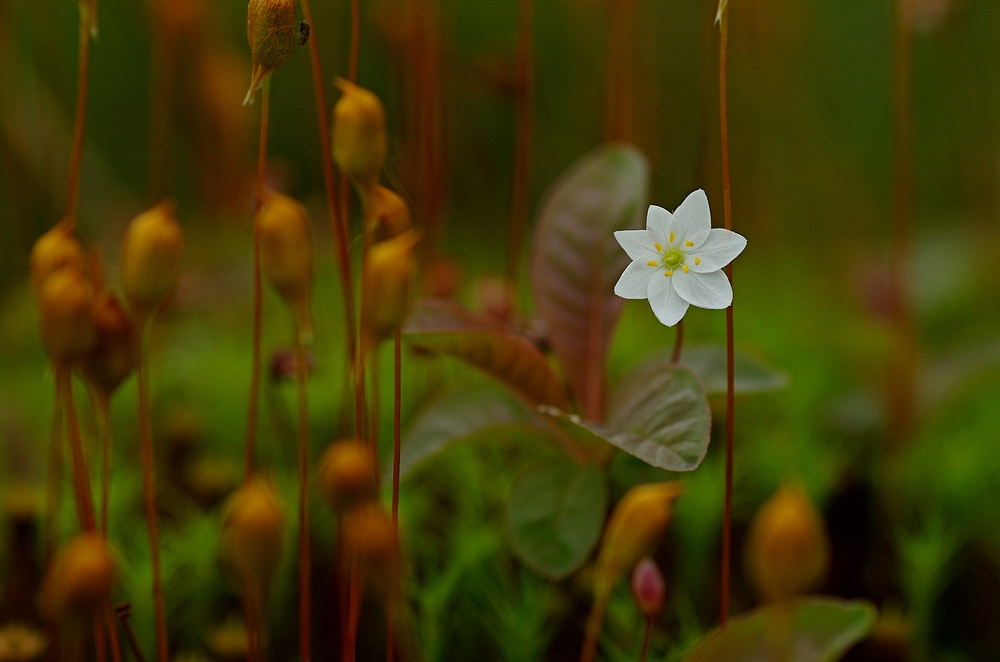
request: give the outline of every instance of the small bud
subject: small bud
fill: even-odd
[[[370,206],[367,215],[369,232],[374,242],[378,242],[390,239],[399,235],[411,227],[412,223],[409,209],[406,203],[398,194],[384,186],[376,185],[372,190],[366,202]]]
[[[385,161],[387,148],[385,112],[382,103],[375,94],[343,79],[337,79],[336,84],[343,93],[333,108],[332,147],[334,158],[339,168],[363,190],[368,190],[376,185]]]
[[[222,548],[224,557],[230,562],[240,580],[246,582],[253,593],[262,594],[270,584],[280,562],[283,541],[284,515],[274,488],[270,482],[260,477],[254,477],[242,485],[230,498],[225,506],[222,527]]]
[[[40,237],[33,246],[30,258],[30,268],[32,285],[37,297],[47,277],[64,268],[69,268],[80,274],[84,274],[86,270],[86,262],[83,250],[76,238],[60,223]]]
[[[757,513],[751,526],[746,551],[745,561],[749,577],[765,601],[780,601],[813,588],[826,572],[829,555],[828,539],[821,517],[802,487],[785,485],[767,501]]]
[[[180,257],[183,241],[183,234],[173,215],[173,203],[165,201],[153,208],[136,216],[129,224],[123,241],[122,256],[122,286],[134,314],[142,316],[151,313],[171,295],[177,287]]]
[[[250,0],[248,5],[247,20],[247,36],[252,58],[253,70],[250,87],[244,100],[244,105],[251,103],[264,78],[285,61],[295,48],[297,38],[295,16],[295,0]]]
[[[661,611],[665,598],[665,584],[663,576],[657,564],[649,557],[645,557],[634,567],[631,579],[631,587],[633,598],[646,618],[654,618]]]
[[[92,318],[96,335],[96,341],[91,350],[81,361],[80,368],[85,380],[105,395],[109,397],[129,375],[134,367],[133,330],[132,323],[115,294],[106,290],[95,298],[92,310]]]
[[[57,556],[48,570],[42,590],[42,599],[44,611],[50,618],[57,619],[72,613],[87,615],[93,613],[107,603],[114,585],[117,572],[115,560],[105,540],[93,533],[84,533],[73,538]]]
[[[302,205],[289,196],[268,191],[258,219],[261,265],[264,275],[293,312],[300,338],[307,342],[311,341],[312,331],[311,292],[313,277],[313,251],[311,227],[308,213]]]
[[[388,599],[398,597],[401,587],[401,562],[396,529],[390,516],[380,504],[373,502],[350,510],[345,515],[342,522],[342,534],[344,538],[345,547],[353,553],[358,560],[366,579],[383,598]]]
[[[378,480],[377,471],[371,451],[353,440],[342,440],[331,445],[321,457],[317,476],[318,488],[323,498],[335,512],[342,512],[359,504],[374,500],[377,495]]]
[[[39,293],[40,329],[45,349],[51,358],[58,361],[73,361],[88,353],[95,343],[95,331],[92,315],[94,297],[90,283],[83,274],[73,269],[62,269],[45,278]]]
[[[611,515],[603,536],[595,573],[595,594],[600,598],[608,596],[620,577],[644,556],[650,552],[671,521],[673,501],[681,495],[683,490],[681,483],[677,481],[638,485],[629,490],[616,505]]]
[[[22,623],[10,623],[0,627],[0,662],[30,662],[39,659],[49,643],[44,632],[31,628]]]
[[[413,249],[419,238],[416,231],[410,229],[395,238],[377,243],[370,248],[364,268],[363,286],[366,290],[363,294],[365,351],[372,349],[401,325],[409,310],[410,291],[415,265]]]

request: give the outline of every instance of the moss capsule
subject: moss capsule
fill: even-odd
[[[179,276],[179,266],[183,242],[183,234],[173,215],[173,203],[166,201],[137,216],[128,225],[123,243],[121,264],[122,272],[122,283],[128,302],[136,315],[147,315],[163,304],[176,288]]]

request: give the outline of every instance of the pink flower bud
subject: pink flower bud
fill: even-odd
[[[649,557],[643,557],[634,568],[631,579],[631,588],[633,596],[640,609],[647,618],[654,618],[661,611],[665,597],[665,584],[663,576],[656,563]]]

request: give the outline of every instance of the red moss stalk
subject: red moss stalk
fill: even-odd
[[[89,79],[89,59],[91,32],[96,16],[96,5],[80,2],[80,13],[77,97],[75,111],[73,141],[71,151],[67,192],[67,212],[62,222],[70,233],[75,229],[79,194],[79,184],[86,119]]]
[[[308,503],[309,485],[309,430],[307,388],[308,361],[306,352],[300,338],[297,347],[297,359],[296,363],[298,402],[298,461],[299,483],[299,621],[300,659],[304,662],[311,661],[311,564],[310,515]]]

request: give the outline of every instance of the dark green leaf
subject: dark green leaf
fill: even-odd
[[[508,524],[514,551],[525,564],[539,572],[554,579],[561,579],[577,569],[591,553],[600,535],[607,505],[607,487],[603,471],[595,464],[580,465],[572,462],[551,461],[533,466],[520,475],[513,486],[508,507]]]
[[[565,389],[544,355],[528,340],[503,330],[487,326],[455,304],[442,301],[427,301],[419,303],[407,323],[405,337],[411,346],[458,358],[482,370],[524,397],[533,404],[547,404],[565,408],[569,404]]]
[[[592,152],[573,165],[550,189],[538,215],[531,266],[532,286],[537,314],[548,324],[550,342],[565,371],[571,389],[579,399],[587,418],[601,420],[604,407],[604,378],[607,350],[624,303],[613,292],[614,285],[629,261],[613,236],[614,231],[641,227],[647,205],[648,185],[648,167],[645,158],[634,148],[623,145],[606,145]]]
[[[833,662],[840,659],[854,644],[868,636],[876,620],[877,612],[868,602],[839,600],[832,598],[802,598],[789,605],[773,605],[761,608],[732,620],[724,631],[717,630],[709,633],[685,659],[686,662]]]

